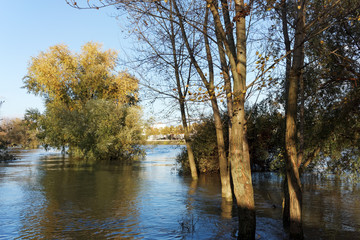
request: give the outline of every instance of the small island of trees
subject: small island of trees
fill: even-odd
[[[27,131],[36,133],[38,143],[47,148],[51,147],[61,150],[77,157],[82,157],[88,159],[96,159],[117,160],[121,158],[134,156],[141,153],[140,145],[142,141],[142,131],[141,110],[137,103],[138,79],[125,72],[116,72],[117,53],[112,50],[103,51],[100,44],[89,42],[82,47],[81,53],[73,53],[64,45],[57,45],[31,59],[27,75],[24,79],[24,87],[30,92],[43,97],[45,101],[45,112],[41,113],[35,109],[28,110],[22,123],[12,122],[13,126],[26,127]],[[17,141],[24,146],[30,146],[35,144],[34,139],[29,142]]]

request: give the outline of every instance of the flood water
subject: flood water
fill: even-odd
[[[176,146],[148,146],[146,149],[147,155],[144,160],[130,164],[77,165],[57,152],[46,152],[42,150],[15,150],[19,160],[6,164],[0,163],[0,239],[236,239],[237,220],[236,207],[222,204],[219,180],[218,176],[201,176],[198,182],[193,182],[190,178],[178,175],[175,168],[175,157],[181,148]],[[360,239],[360,185],[330,177],[325,179],[312,175],[303,178],[304,188],[304,231],[306,239]],[[283,234],[281,215],[281,178],[273,173],[253,173],[257,221],[257,239],[282,239],[287,235]]]

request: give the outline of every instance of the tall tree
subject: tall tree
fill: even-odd
[[[41,95],[45,98],[46,110],[44,114],[40,115],[35,111],[29,112],[28,119],[33,119],[39,123],[40,136],[44,144],[64,150],[68,146],[70,152],[90,158],[114,159],[140,152],[138,146],[141,140],[140,117],[140,109],[136,106],[138,80],[125,72],[116,72],[117,61],[117,55],[115,51],[102,51],[99,44],[88,43],[83,46],[81,54],[74,54],[64,45],[57,45],[52,47],[46,52],[42,52],[36,57],[32,57],[28,70],[28,74],[24,79],[25,88],[30,92]]]
[[[191,146],[190,137],[190,132],[189,130],[185,107],[185,97],[188,92],[188,88],[190,81],[190,77],[188,77],[187,83],[185,87],[185,91],[182,91],[182,85],[180,80],[181,78],[179,71],[180,68],[177,57],[177,46],[175,40],[176,35],[175,31],[174,22],[174,18],[172,12],[170,12],[170,38],[173,55],[174,68],[174,72],[176,80],[176,84],[178,95],[178,99],[180,108],[182,123],[185,133],[185,140],[187,149],[188,159],[192,177],[194,179],[198,179],[197,168],[195,162],[193,150]]]
[[[161,97],[174,100],[180,112],[181,121],[184,131],[188,160],[192,178],[197,179],[198,175],[191,143],[189,125],[191,116],[187,110],[189,107],[187,102],[192,94],[190,90],[192,85],[193,67],[191,63],[182,39],[179,27],[174,21],[176,18],[171,5],[169,11],[164,11],[156,7],[156,4],[138,3],[135,1],[128,4],[123,4],[127,12],[131,17],[132,24],[137,26],[134,33],[140,41],[140,43],[144,43],[146,49],[139,51],[143,53],[136,61],[142,66],[146,66],[146,70],[151,72],[155,71],[159,73],[155,79],[153,76],[148,77],[141,73],[138,74],[144,75],[142,85],[154,94],[153,99]]]
[[[176,1],[171,1],[174,7],[175,12],[177,17],[177,21],[180,27],[183,39],[191,60],[195,68],[207,90],[211,104],[213,112],[214,121],[216,130],[216,136],[219,159],[220,171],[220,176],[222,187],[222,197],[228,201],[232,201],[232,196],[230,182],[230,175],[228,167],[226,154],[224,133],[223,130],[220,112],[217,101],[217,98],[215,93],[214,74],[212,54],[210,48],[210,44],[208,38],[208,34],[207,30],[208,26],[208,12],[206,8],[204,19],[203,27],[202,32],[203,34],[206,52],[206,58],[208,65],[209,79],[207,78],[196,57],[194,51],[195,51],[194,47],[190,45],[188,34],[185,28],[185,24],[183,19],[186,15],[181,12]]]
[[[246,135],[247,129],[245,111],[245,102],[246,92],[248,88],[246,81],[246,66],[247,62],[246,55],[246,23],[245,19],[250,10],[249,6],[242,0],[238,0],[234,2],[235,15],[233,19],[235,23],[235,37],[229,34],[230,26],[228,17],[232,6],[231,1],[221,1],[221,5],[220,9],[223,9],[225,19],[224,23],[229,25],[224,25],[220,18],[218,1],[207,0],[208,6],[212,13],[214,20],[214,26],[219,35],[221,42],[225,45],[225,50],[231,69],[233,83],[232,100],[232,111],[231,120],[232,126],[230,148],[231,150],[230,157],[232,177],[234,186],[234,192],[236,199],[239,213],[239,239],[255,239],[255,233],[256,224],[255,215],[255,207],[252,182],[251,174],[249,148]]]
[[[286,182],[284,190],[285,201],[284,216],[284,226],[290,226],[290,237],[296,239],[302,239],[302,217],[301,210],[302,194],[299,169],[303,169],[311,163],[320,152],[326,151],[323,144],[332,140],[326,136],[332,136],[337,131],[335,125],[338,120],[331,121],[332,128],[324,127],[329,125],[329,119],[325,121],[325,116],[334,115],[334,111],[329,109],[334,107],[333,103],[339,101],[339,96],[344,94],[333,94],[340,91],[328,88],[328,92],[322,87],[333,81],[328,81],[328,77],[322,78],[320,72],[330,74],[332,79],[339,79],[340,75],[345,77],[346,82],[354,76],[354,72],[350,74],[342,74],[338,75],[339,71],[332,70],[329,66],[336,66],[336,60],[344,59],[344,46],[326,47],[332,45],[332,41],[327,45],[324,36],[332,36],[336,27],[340,33],[350,25],[349,19],[356,20],[356,9],[358,9],[358,3],[347,1],[329,1],[325,4],[321,1],[309,1],[267,1],[266,9],[274,9],[272,17],[282,22],[281,29],[283,36],[285,54],[287,54],[284,78],[286,123],[285,149],[286,153]],[[323,103],[321,95],[331,96],[331,101],[328,97]],[[339,42],[346,39],[345,34],[338,38]],[[352,45],[356,48],[352,43],[343,41],[343,45]],[[351,102],[356,105],[354,97]],[[351,64],[343,64],[349,67]],[[342,110],[350,109],[346,107]]]
[[[306,7],[304,0],[302,0],[297,3],[297,11],[294,46],[293,58],[288,81],[288,87],[286,95],[287,102],[286,107],[286,128],[285,139],[286,161],[286,174],[290,208],[290,237],[294,239],[303,239],[302,220],[302,191],[299,170],[301,163],[298,158],[297,143],[296,138],[297,130],[296,126],[297,118],[298,86],[301,81],[303,69],[304,61],[305,19]]]
[[[117,53],[113,50],[102,51],[100,44],[89,42],[84,45],[80,54],[72,53],[67,46],[61,44],[53,46],[46,52],[41,52],[37,57],[32,57],[28,68],[28,72],[24,79],[24,87],[30,92],[44,97],[47,102],[58,103],[62,103],[70,107],[80,106],[92,99],[106,99],[113,100],[119,103],[135,103],[137,100],[138,81],[127,72],[116,72],[117,62]]]

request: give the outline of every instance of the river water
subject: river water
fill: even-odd
[[[196,183],[187,177],[179,176],[176,170],[175,157],[182,147],[176,146],[148,146],[146,149],[147,155],[144,160],[130,164],[79,165],[56,152],[46,152],[42,150],[15,150],[18,160],[5,164],[0,164],[0,239],[236,239],[237,220],[236,207],[222,203],[218,176],[202,176]],[[330,177],[325,179],[311,175],[303,178],[304,190],[304,231],[306,239],[360,239],[360,185]],[[257,239],[282,239],[286,237],[282,228],[281,213],[281,178],[273,173],[253,173],[257,221]]]

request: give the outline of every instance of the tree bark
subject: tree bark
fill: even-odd
[[[234,79],[233,90],[233,100],[232,133],[233,141],[231,159],[231,164],[234,187],[234,191],[236,196],[239,214],[239,234],[238,239],[255,239],[256,220],[255,219],[255,207],[253,190],[251,172],[249,150],[246,134],[247,129],[246,125],[245,108],[246,80],[246,31],[245,14],[243,14],[246,10],[243,0],[235,0],[236,22],[236,71],[238,78]]]
[[[285,50],[288,54],[291,50],[291,44],[289,36],[288,27],[288,22],[287,17],[288,11],[287,4],[287,0],[282,0],[281,10],[282,28],[284,38]],[[285,176],[283,184],[283,193],[284,191],[283,200],[283,207],[282,211],[283,221],[283,225],[284,229],[289,229],[290,225],[290,217],[289,200],[290,202],[289,196],[286,173]],[[286,58],[285,81],[284,80],[285,98],[285,110],[287,113],[287,99],[289,80],[291,65],[291,54],[289,54]]]
[[[305,0],[300,0],[296,5],[297,16],[296,20],[295,39],[293,57],[293,64],[290,71],[288,91],[287,92],[286,127],[285,141],[286,149],[286,170],[287,186],[289,197],[290,229],[290,239],[303,239],[302,218],[302,190],[299,171],[300,164],[297,153],[297,110],[298,90],[298,86],[301,80],[302,70],[304,63],[304,44],[305,34],[304,30],[305,22]]]
[[[218,32],[225,47],[225,51],[230,64],[233,80],[233,87],[232,100],[233,104],[232,117],[232,126],[230,148],[231,150],[230,157],[232,178],[234,187],[234,193],[238,207],[239,227],[238,239],[255,239],[256,220],[255,215],[255,208],[250,165],[249,149],[246,135],[245,98],[247,88],[246,87],[246,35],[245,18],[249,9],[245,5],[243,0],[235,0],[235,10],[236,14],[233,20],[236,24],[236,44],[234,44],[234,39],[226,35],[233,33],[224,30],[219,14],[217,1],[207,0],[214,19],[215,28]],[[228,1],[221,1],[222,5],[221,8],[225,11],[224,16],[228,16]],[[233,23],[225,23],[227,28]]]
[[[188,125],[187,126],[187,121],[185,111],[185,105],[184,103],[180,103],[181,113],[182,122],[184,130],[185,139],[187,150],[188,159],[190,168],[191,174],[193,180],[197,180],[198,178],[197,168],[196,165],[193,152],[191,145],[191,143]]]
[[[237,201],[239,220],[239,232],[238,239],[255,239],[255,231],[256,225],[254,200],[251,174],[250,161],[248,151],[246,135],[246,123],[244,111],[235,111],[233,117],[232,135],[233,135],[231,158],[231,170],[234,188],[234,193]],[[244,97],[241,97],[240,101],[234,102],[234,109],[242,109],[244,106]],[[234,87],[235,92],[236,87]]]
[[[216,36],[221,67],[223,79],[224,79],[224,85],[226,97],[227,107],[227,111],[229,119],[228,122],[228,130],[229,142],[231,142],[232,137],[231,132],[232,134],[232,116],[233,112],[232,99],[232,86],[230,76],[230,72],[226,58],[226,54],[222,42],[220,33],[215,29]],[[229,143],[229,151],[228,149],[229,155],[231,152],[231,146]],[[230,168],[230,163],[228,160],[228,168]],[[231,30],[228,30],[232,32],[232,28],[231,26]]]
[[[301,183],[299,173],[297,154],[296,137],[296,120],[297,90],[297,80],[293,70],[290,76],[289,82],[288,101],[288,109],[286,119],[286,134],[285,138],[286,150],[286,172],[287,188],[289,196],[290,229],[290,233],[291,239],[302,239],[302,194]]]
[[[222,188],[221,187],[222,192],[222,196],[227,202],[231,202],[232,200],[232,191],[230,181],[230,173],[228,167],[228,163],[225,149],[225,145],[223,128],[220,114],[216,98],[212,98],[214,99],[211,99],[211,103],[213,110],[213,114],[216,132],[217,142],[218,151],[219,159],[220,177]]]

